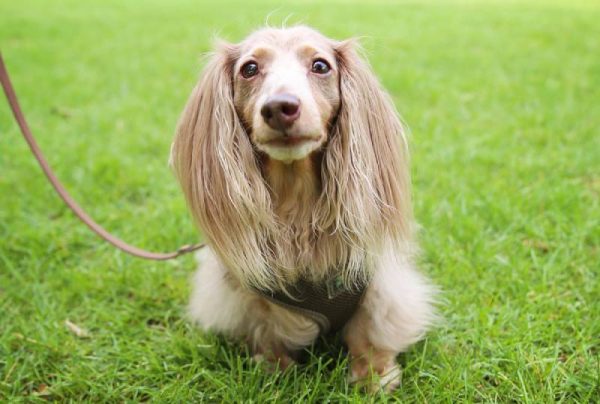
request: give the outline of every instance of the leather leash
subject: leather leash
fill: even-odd
[[[51,184],[59,196],[75,215],[94,232],[102,238],[117,248],[131,255],[141,258],[152,260],[169,260],[202,248],[206,244],[184,245],[174,252],[160,253],[152,252],[141,249],[131,245],[114,236],[92,219],[76,202],[69,194],[51,169],[29,128],[24,115],[19,105],[18,99],[12,85],[1,54],[0,52],[0,80],[9,104],[23,136],[27,142],[34,156]]]

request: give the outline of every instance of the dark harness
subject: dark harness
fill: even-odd
[[[327,282],[316,284],[305,279],[301,279],[287,289],[287,294],[282,291],[270,292],[259,290],[260,294],[275,304],[304,315],[315,321],[319,326],[322,334],[333,333],[342,329],[356,311],[363,296],[367,284],[351,289],[345,288],[340,277],[336,277]]]

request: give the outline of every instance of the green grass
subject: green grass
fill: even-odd
[[[59,177],[98,221],[129,242],[149,249],[166,250],[198,239],[166,160],[176,121],[201,67],[199,55],[208,50],[215,33],[235,42],[263,23],[273,9],[271,21],[278,24],[291,13],[291,21],[303,21],[334,37],[362,36],[375,69],[411,128],[412,167],[416,215],[421,225],[421,266],[443,290],[441,310],[445,322],[399,359],[405,368],[402,388],[388,398],[411,402],[499,401],[504,402],[592,402],[600,399],[600,254],[600,4],[585,1],[461,2],[313,2],[282,6],[261,1],[210,5],[188,2],[127,1],[96,2],[19,0],[0,2],[0,46],[33,130]],[[24,144],[4,102],[0,105],[0,400],[187,401],[318,402],[368,399],[345,382],[346,362],[336,345],[318,346],[306,365],[280,375],[270,375],[253,364],[239,345],[212,335],[204,335],[185,321],[184,311],[194,264],[190,257],[158,264],[128,257],[104,243],[73,218],[50,189]],[[92,337],[79,339],[64,326],[66,318],[88,330]]]

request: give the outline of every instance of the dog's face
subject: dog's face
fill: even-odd
[[[234,101],[235,108],[255,147],[274,159],[286,162],[302,159],[321,147],[327,140],[330,127],[338,112],[340,103],[339,74],[335,53],[331,41],[312,30],[300,27],[287,31],[259,31],[240,44],[239,55],[232,68]]]

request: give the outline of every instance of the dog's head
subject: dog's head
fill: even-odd
[[[356,252],[356,258],[344,253],[332,254],[331,265],[359,261],[357,257],[390,240],[407,240],[410,225],[409,186],[406,147],[401,124],[393,104],[372,73],[367,63],[356,54],[354,41],[334,41],[309,28],[300,26],[286,29],[267,28],[257,31],[239,44],[222,44],[209,62],[182,115],[172,149],[173,165],[193,214],[222,260],[243,280],[268,287],[273,274],[271,270],[279,261],[277,246],[283,236],[281,223],[273,212],[273,202],[261,168],[265,158],[287,163],[318,154],[320,193],[310,224],[314,233],[327,233],[350,245],[346,250]]]
[[[237,54],[232,68],[233,98],[235,107],[255,147],[266,154],[271,158],[288,162],[304,158],[322,146],[327,141],[331,125],[338,112],[340,103],[339,78],[339,68],[333,42],[314,31],[303,27],[287,30],[264,30],[256,32],[241,43],[237,48]]]

